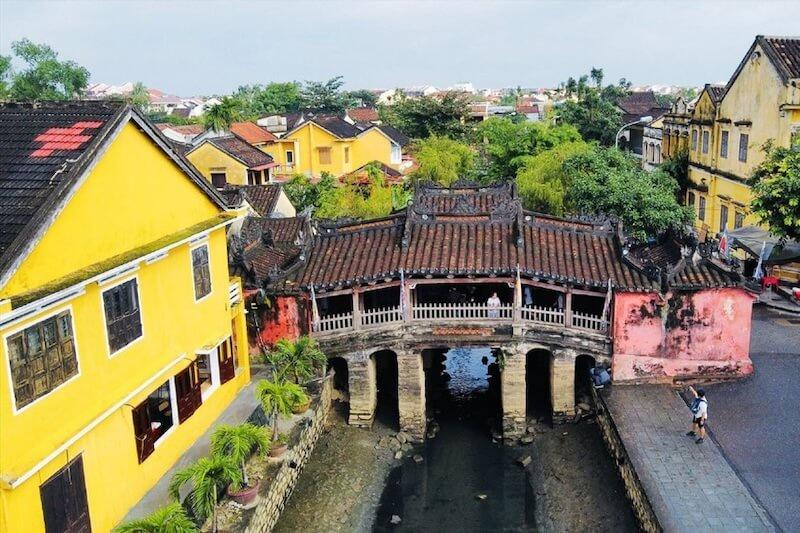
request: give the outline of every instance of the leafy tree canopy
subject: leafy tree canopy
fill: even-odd
[[[410,196],[410,192],[402,185],[388,184],[377,168],[368,168],[369,183],[365,184],[349,182],[340,187],[335,188],[322,195],[319,208],[315,213],[316,217],[329,219],[344,218],[368,219],[387,216],[396,210],[405,207]]]
[[[239,121],[245,119],[244,108],[242,101],[236,97],[224,96],[219,103],[206,110],[203,119],[205,129],[209,130],[220,131],[227,130],[233,122]]]
[[[295,112],[300,109],[302,100],[300,94],[301,84],[294,82],[275,82],[264,85],[250,85],[240,86],[233,95],[242,103],[244,115],[258,117],[266,115]]]
[[[11,65],[11,57],[0,55],[0,99],[7,99],[10,95]]]
[[[463,143],[444,137],[433,135],[428,138],[417,141],[414,150],[418,167],[412,174],[413,181],[429,181],[448,186],[458,179],[472,176],[475,168],[475,153],[471,147]]]
[[[618,150],[598,147],[586,152],[582,151],[567,158],[562,166],[568,186],[565,202],[577,212],[595,214],[605,213],[615,215],[623,221],[626,233],[639,239],[657,236],[668,230],[681,231],[691,222],[693,216],[689,208],[680,205],[677,200],[678,183],[670,176],[659,170],[651,172],[644,171],[636,159]]]
[[[336,114],[343,113],[346,108],[350,106],[351,100],[347,93],[340,90],[344,83],[342,76],[337,76],[325,82],[310,81],[306,81],[300,92],[302,107],[310,111]]]
[[[458,93],[449,93],[440,98],[428,96],[416,98],[409,98],[401,95],[397,101],[390,106],[382,106],[380,110],[381,120],[397,128],[409,137],[416,138],[426,138],[433,135],[444,136],[455,138],[463,137],[467,130],[464,123],[468,116],[468,99],[465,95]]]
[[[616,85],[602,86],[604,76],[602,69],[592,68],[590,75],[581,76],[577,80],[571,77],[561,85],[567,97],[574,97],[561,104],[557,110],[557,114],[562,122],[574,125],[586,141],[594,140],[605,146],[613,145],[617,130],[622,126],[620,110],[616,107],[616,102],[629,93],[630,83],[622,77]],[[594,85],[589,83],[590,76]]]
[[[129,104],[130,104],[143,112],[145,112],[150,101],[147,87],[141,82],[136,82],[131,92],[126,98]]]
[[[800,142],[792,148],[777,147],[769,141],[764,147],[765,159],[754,171],[749,182],[752,187],[753,198],[750,205],[752,212],[764,223],[768,225],[772,234],[783,240],[789,239],[800,240]]]
[[[566,142],[572,142],[581,140],[581,136],[575,127],[568,124],[555,126],[542,122],[521,122],[517,123],[507,118],[494,117],[480,123],[477,129],[476,136],[478,140],[484,140],[481,148],[483,152],[489,159],[489,172],[488,177],[494,180],[505,180],[513,178],[523,163],[526,157],[532,156]]]
[[[66,100],[79,97],[87,87],[90,74],[87,69],[72,61],[59,61],[57,52],[47,45],[35,43],[26,38],[11,43],[12,52],[26,67],[19,72],[11,72],[10,61],[7,57],[0,58],[0,91],[6,90],[12,99],[25,101],[34,100]],[[6,86],[9,76],[11,81],[10,88]]]
[[[552,149],[543,151],[536,155],[525,159],[516,176],[519,195],[526,209],[558,216],[562,216],[571,209],[566,203],[566,196],[569,185],[567,175],[564,170],[564,163],[568,158],[577,154],[591,152],[592,147],[584,142],[580,140],[561,144]]]
[[[333,175],[327,172],[323,172],[320,180],[315,183],[311,181],[309,177],[303,174],[297,174],[284,185],[284,190],[292,203],[298,211],[303,211],[310,207],[316,209],[320,207],[322,199],[332,190],[336,187],[336,185]]]
[[[376,107],[378,97],[371,91],[364,89],[347,92],[347,96],[350,101],[350,105],[356,107]]]

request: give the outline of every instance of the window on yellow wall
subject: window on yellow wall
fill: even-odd
[[[318,158],[319,164],[327,164],[325,165],[331,164],[331,147],[321,147],[317,148],[318,154]]]
[[[721,133],[720,152],[720,156],[723,158],[727,158],[728,153],[729,131],[722,131]]]
[[[695,205],[695,195],[693,192],[689,191],[687,195],[687,206],[694,207]]]
[[[701,222],[705,220],[706,202],[706,198],[702,196],[699,197],[698,218]]]
[[[719,230],[720,232],[724,231],[727,227],[727,223],[729,210],[727,206],[723,205],[720,208],[720,221]]]
[[[698,133],[697,129],[692,129],[691,136],[691,150],[696,152],[697,148],[698,137]]]
[[[743,227],[744,220],[745,216],[743,212],[737,210],[736,212],[735,210],[734,223],[734,229],[738,229],[742,227]]]
[[[703,131],[702,136],[702,153],[707,154],[709,149],[709,132],[707,131]]]
[[[747,160],[748,147],[749,139],[749,134],[740,134],[739,141],[739,153],[738,160],[741,162],[746,162]]]
[[[345,147],[344,150],[344,162],[345,164],[349,164],[350,162],[350,149],[349,147]]]

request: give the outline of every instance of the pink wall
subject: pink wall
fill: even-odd
[[[278,340],[282,338],[296,339],[307,332],[308,321],[305,317],[305,307],[296,297],[288,296],[278,296],[272,300],[272,305],[269,309],[261,305],[257,311],[248,304],[248,313],[252,316],[248,316],[248,337],[251,353],[260,353],[263,346],[267,350]],[[255,323],[259,325],[258,329],[254,328]]]
[[[613,376],[615,381],[667,381],[677,377],[735,377],[752,373],[752,363],[749,357],[752,306],[753,298],[746,290],[738,288],[704,290],[697,292],[673,292],[664,296],[646,293],[617,293],[614,298],[613,337]]]

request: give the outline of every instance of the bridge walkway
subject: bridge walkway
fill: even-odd
[[[673,389],[666,385],[640,385],[636,386],[613,386],[601,391],[599,397],[604,404],[659,525],[665,532],[704,531],[776,531],[766,512],[754,498],[725,458],[715,441],[708,437],[700,445],[685,434],[691,421],[691,414],[686,404]],[[709,407],[709,426],[713,432],[713,403]]]

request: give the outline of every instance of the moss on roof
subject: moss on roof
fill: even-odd
[[[130,262],[201,232],[235,218],[236,214],[224,212],[216,216],[147,244],[86,267],[78,271],[69,274],[33,290],[8,297],[12,304],[12,310],[54,293],[85,281],[126,263]]]

